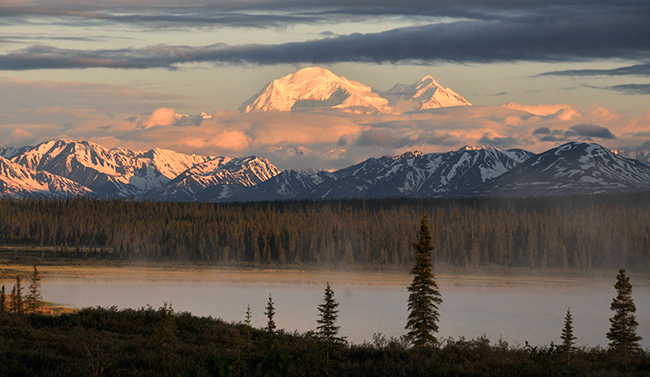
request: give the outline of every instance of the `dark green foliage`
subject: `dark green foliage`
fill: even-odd
[[[638,342],[642,338],[636,334],[636,328],[638,324],[633,313],[635,313],[636,309],[634,302],[631,296],[632,292],[632,286],[626,274],[624,269],[620,269],[617,276],[617,280],[614,286],[617,292],[617,296],[613,299],[610,310],[615,311],[614,317],[610,318],[611,327],[606,337],[611,340],[610,347],[626,354],[640,352],[640,347]]]
[[[569,307],[565,316],[564,325],[561,336],[562,342],[561,346],[561,350],[567,354],[567,360],[569,364],[571,359],[571,354],[575,348],[575,340],[577,339],[573,334],[573,322],[571,312]]]
[[[38,270],[36,265],[33,265],[33,271],[30,275],[30,284],[28,288],[28,294],[26,297],[26,308],[29,313],[34,313],[38,310],[42,303],[42,296],[40,292],[41,285],[40,280],[40,274]]]
[[[176,356],[177,338],[176,336],[177,328],[176,318],[171,303],[164,302],[163,306],[158,309],[158,318],[155,325],[152,340],[152,346],[160,355],[164,359],[172,358]]]
[[[338,318],[338,303],[334,298],[334,293],[328,281],[324,293],[324,302],[318,306],[319,314],[317,330],[318,337],[323,341],[330,344],[341,342],[344,340],[337,336],[340,327],[335,325]]]
[[[0,316],[0,376],[35,376],[54,377],[85,376],[156,377],[177,377],[182,371],[195,371],[194,376],[208,376],[207,355],[220,353],[231,366],[237,358],[236,347],[245,336],[247,327],[243,324],[231,324],[207,317],[196,317],[186,313],[175,313],[177,328],[177,358],[161,358],[157,350],[149,346],[155,331],[155,325],[160,319],[160,311],[149,307],[141,309],[87,308],[75,313],[53,317],[40,314],[25,316]],[[386,377],[489,376],[500,377],[613,376],[645,377],[650,375],[650,356],[641,352],[633,357],[623,358],[617,353],[597,348],[578,348],[572,355],[572,363],[568,366],[555,347],[511,347],[501,342],[491,345],[488,339],[464,340],[444,339],[439,347],[410,347],[400,339],[386,339],[378,336],[374,344],[366,343],[341,346],[341,362],[336,374],[343,377],[362,376]],[[254,345],[248,354],[249,359],[240,372],[242,376],[259,376],[262,364],[266,358],[264,372],[281,369],[289,357],[292,361],[289,376],[304,377],[317,375],[318,361],[314,356],[318,345],[309,334],[288,334],[278,331],[273,353],[260,346],[264,341],[266,330],[250,328]]]
[[[262,361],[259,374],[260,377],[288,377],[292,364],[291,358],[285,349],[281,348],[278,341],[276,339],[266,357]]]
[[[305,201],[224,204],[163,202],[77,198],[64,200],[0,199],[0,245],[44,245],[45,249],[35,251],[21,250],[12,258],[13,251],[5,253],[15,261],[31,265],[41,258],[65,262],[74,257],[74,250],[78,245],[77,259],[150,260],[192,261],[215,264],[327,264],[353,266],[413,266],[414,258],[411,243],[422,213],[427,212],[438,221],[433,243],[436,247],[433,257],[434,265],[588,269],[627,265],[637,270],[650,271],[650,262],[650,193],[625,195],[465,200],[419,200],[397,199],[366,200]]]
[[[14,286],[10,295],[9,312],[15,314],[19,315],[23,313],[24,307],[22,296],[21,276],[16,276],[16,282]]]
[[[405,328],[409,330],[406,338],[417,347],[435,346],[438,342],[434,335],[438,330],[439,313],[438,308],[442,301],[441,295],[433,273],[432,254],[433,248],[426,214],[422,217],[418,241],[412,245],[415,253],[416,262],[411,272],[414,280],[408,288],[409,293],[408,304],[409,315]]]
[[[275,333],[276,329],[276,325],[274,319],[275,312],[274,303],[270,294],[269,297],[264,313],[267,317],[267,325],[266,330],[270,337],[271,337],[276,334]]]
[[[211,352],[206,358],[206,364],[208,375],[211,377],[230,377],[230,368],[229,364],[227,360],[222,353],[218,352]]]
[[[339,326],[335,326],[338,318],[338,303],[334,298],[334,293],[328,281],[324,293],[324,302],[318,306],[319,314],[317,321],[318,325],[316,334],[320,343],[321,357],[322,363],[321,374],[327,376],[331,375],[334,371],[338,369],[338,361],[340,354],[340,347],[344,342],[344,338],[338,336]]]
[[[6,298],[5,285],[2,285],[1,289],[0,290],[0,314],[4,313],[7,311],[6,304]]]

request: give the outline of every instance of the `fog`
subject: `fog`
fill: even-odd
[[[610,303],[615,294],[612,282],[587,282],[579,284],[542,284],[536,287],[515,284],[463,285],[451,284],[451,280],[438,279],[444,302],[440,308],[440,338],[464,336],[469,339],[486,335],[494,344],[500,337],[512,345],[523,346],[526,341],[535,346],[558,344],[567,308],[571,308],[578,345],[607,346],[606,333],[609,329]],[[289,332],[316,329],[317,307],[322,302],[324,285],[308,282],[298,283],[238,282],[178,280],[141,281],[125,279],[118,281],[81,278],[72,280],[53,279],[43,283],[42,292],[46,300],[79,308],[91,306],[138,308],[148,305],[158,308],[165,302],[170,302],[176,312],[188,311],[196,315],[217,317],[229,321],[243,321],[248,304],[253,315],[252,326],[265,327],[264,309],[270,293],[276,306],[276,326]],[[340,310],[339,317],[340,333],[353,343],[372,341],[373,334],[378,333],[388,336],[400,336],[405,334],[404,326],[407,315],[407,293],[405,284],[374,285],[331,281]],[[633,294],[637,309],[638,333],[644,338],[640,344],[646,349],[650,343],[650,287],[634,285]]]

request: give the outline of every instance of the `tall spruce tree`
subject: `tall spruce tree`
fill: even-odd
[[[0,290],[0,313],[4,313],[7,311],[6,304],[6,298],[5,285],[2,285],[1,289]]]
[[[268,335],[272,337],[273,336],[275,335],[276,325],[274,319],[275,312],[274,303],[271,295],[270,293],[269,298],[264,313],[267,317],[267,331]]]
[[[39,272],[36,265],[33,265],[33,271],[30,275],[30,284],[28,288],[28,294],[26,297],[26,308],[28,312],[32,313],[36,313],[42,302],[42,296],[40,292],[41,285],[40,280],[41,280]]]
[[[631,296],[632,292],[632,286],[626,274],[624,269],[620,269],[617,276],[617,280],[614,286],[617,292],[617,296],[613,300],[611,304],[611,310],[616,312],[610,320],[611,325],[610,330],[607,334],[607,338],[611,341],[609,345],[613,349],[620,351],[626,354],[639,351],[641,349],[638,342],[642,338],[636,334],[637,323],[634,315],[636,308]]]
[[[409,330],[406,338],[417,347],[426,347],[435,345],[439,342],[434,335],[438,330],[439,313],[438,308],[443,301],[433,272],[432,255],[433,248],[426,214],[424,214],[421,221],[418,242],[413,243],[416,261],[411,273],[414,275],[412,284],[408,287],[409,294],[408,303],[409,315],[405,328]]]
[[[562,342],[561,347],[562,351],[567,354],[567,360],[570,365],[571,353],[575,347],[575,340],[577,339],[573,334],[573,322],[571,312],[569,307],[565,316],[564,325],[561,336]]]
[[[10,299],[9,312],[16,314],[22,314],[23,310],[22,289],[20,276],[16,276],[16,283],[14,286],[10,295]]]
[[[336,348],[342,344],[344,339],[338,336],[339,326],[335,326],[338,318],[338,303],[334,298],[334,293],[328,281],[324,293],[324,302],[318,306],[319,314],[317,330],[317,335],[323,345],[324,357],[324,375],[329,376],[332,372],[332,367],[330,361]]]

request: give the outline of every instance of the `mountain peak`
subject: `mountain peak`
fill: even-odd
[[[449,88],[444,88],[430,76],[426,76],[412,85],[397,84],[387,92],[378,92],[366,85],[337,75],[322,67],[307,67],[270,82],[262,90],[242,104],[240,111],[247,113],[259,111],[294,111],[299,109],[318,108],[335,108],[355,112],[377,112],[390,113],[453,106],[460,106],[471,105],[468,101]]]
[[[362,109],[373,112],[383,112],[387,107],[388,101],[372,91],[370,87],[355,81],[351,81],[328,70],[320,67],[309,67],[275,80],[270,83],[256,95],[250,98],[240,107],[240,111],[248,113],[256,111],[290,111],[302,108],[316,108],[321,107],[347,109]]]

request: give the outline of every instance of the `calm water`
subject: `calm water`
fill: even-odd
[[[609,330],[610,304],[615,292],[611,286],[601,285],[586,288],[548,287],[529,289],[518,287],[447,287],[440,281],[444,301],[440,310],[440,337],[458,337],[475,338],[484,334],[494,343],[501,337],[512,345],[522,345],[527,341],[533,345],[547,345],[551,342],[560,343],[560,335],[566,310],[571,306],[578,345],[606,346],[608,342],[604,334]],[[276,324],[287,331],[315,329],[318,307],[322,300],[324,286],[312,284],[284,284],[177,281],[101,281],[81,280],[48,280],[41,289],[46,300],[76,307],[111,306],[138,308],[148,304],[158,309],[164,301],[171,302],[176,311],[189,311],[196,315],[219,317],[229,321],[242,321],[248,304],[251,308],[253,326],[264,327],[266,318],[263,313],[269,294],[272,294],[276,309]],[[335,297],[339,303],[341,334],[356,343],[371,340],[374,333],[380,332],[387,336],[399,336],[405,333],[407,292],[405,287],[392,286],[388,287],[334,284]],[[650,287],[635,287],[633,293],[637,309],[638,333],[643,337],[642,346],[646,349],[650,344]]]

